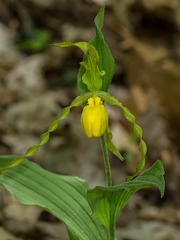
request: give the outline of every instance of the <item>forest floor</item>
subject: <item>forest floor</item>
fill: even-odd
[[[129,108],[136,117],[137,123],[143,128],[143,135],[148,147],[146,163],[148,169],[157,159],[161,159],[165,169],[166,190],[164,198],[160,200],[160,194],[156,188],[142,190],[131,198],[128,204],[122,211],[117,221],[117,240],[179,240],[180,232],[180,111],[179,103],[180,99],[180,4],[178,0],[169,1],[165,0],[138,1],[98,0],[5,0],[0,0],[0,155],[23,155],[28,147],[39,143],[39,136],[48,129],[49,123],[58,117],[63,108],[67,106],[78,94],[76,86],[76,79],[80,62],[83,56],[81,51],[75,48],[67,49],[62,49],[55,47],[49,47],[49,43],[88,41],[93,38],[95,33],[93,21],[102,4],[106,5],[103,33],[105,40],[110,48],[116,64],[115,72],[109,92]],[[52,134],[49,142],[31,159],[46,169],[55,173],[69,175],[75,175],[85,179],[92,187],[105,184],[105,176],[100,143],[100,139],[87,139],[82,132],[80,124],[80,116],[82,108],[72,109],[70,116],[61,123],[56,131]],[[69,240],[64,224],[39,207],[33,206],[23,206],[4,189],[0,187],[0,240]],[[126,121],[120,109],[116,107],[107,105],[111,130],[113,134],[113,141],[121,151],[126,161],[122,162],[110,154],[113,183],[115,185],[122,183],[128,175],[135,171],[135,167],[140,157],[137,140],[133,137],[131,124]]]

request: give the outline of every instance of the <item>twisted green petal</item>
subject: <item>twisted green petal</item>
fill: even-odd
[[[19,156],[15,157],[9,165],[4,168],[0,170],[0,174],[1,174],[7,171],[9,168],[14,167],[20,164],[25,158],[26,157],[32,156],[36,153],[37,153],[41,145],[43,145],[47,143],[51,132],[55,131],[58,126],[60,120],[64,119],[69,115],[71,107],[78,107],[82,105],[85,101],[93,95],[91,92],[86,92],[88,93],[85,93],[80,96],[79,96],[73,100],[69,107],[64,108],[59,118],[59,119],[52,121],[46,133],[41,134],[40,139],[40,143],[37,145],[31,146],[31,147],[27,149],[26,154],[23,156]]]
[[[140,173],[143,169],[145,165],[145,156],[147,152],[147,148],[146,144],[142,138],[142,131],[141,127],[137,124],[135,122],[135,116],[131,113],[129,109],[123,106],[123,104],[116,99],[116,98],[105,92],[101,91],[102,92],[97,92],[96,94],[105,101],[106,101],[111,105],[116,105],[122,108],[124,115],[128,121],[134,124],[134,132],[136,135],[140,140],[139,146],[139,150],[142,155],[142,158],[138,163],[136,167],[136,171],[135,174],[126,178],[126,181],[130,181]]]

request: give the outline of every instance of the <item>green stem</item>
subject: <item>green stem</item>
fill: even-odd
[[[110,186],[112,186],[111,177],[110,165],[109,160],[108,154],[105,141],[105,138],[104,133],[101,137],[101,141],[103,154],[104,158],[105,166],[106,174],[107,184],[108,188]]]
[[[112,186],[111,176],[110,165],[108,154],[108,153],[105,141],[105,137],[104,133],[101,137],[101,141],[103,154],[104,157],[105,167],[106,174],[107,184],[108,187]],[[109,232],[110,236],[109,235],[110,239],[111,240],[115,240],[115,227],[114,220],[113,222],[111,218],[112,223],[111,221]]]

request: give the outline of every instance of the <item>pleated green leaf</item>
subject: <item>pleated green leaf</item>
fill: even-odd
[[[163,166],[161,161],[157,160],[155,164],[141,175],[130,182],[126,182],[118,186],[108,187],[96,187],[92,190],[88,190],[87,198],[90,205],[94,214],[99,220],[105,226],[110,229],[114,229],[117,217],[120,211],[126,204],[132,194],[141,189],[146,188],[152,187],[153,184],[158,187],[161,193],[161,197],[163,196],[164,192],[165,185],[163,176],[164,172]]]
[[[86,196],[87,192],[90,188],[87,182],[81,179],[76,177],[56,175],[43,169],[34,163],[25,159],[21,164],[16,167],[10,169],[6,172],[0,175],[0,184],[4,186],[17,200],[24,204],[40,206],[52,214],[65,223],[69,236],[70,240],[109,240],[109,236],[108,229],[104,227],[92,213],[92,211],[87,201]],[[0,157],[0,169],[2,169],[12,161],[13,156],[9,156],[5,157]]]
[[[114,60],[110,51],[107,45],[104,40],[103,34],[102,34],[101,30],[103,26],[104,16],[104,6],[103,6],[97,15],[94,20],[96,35],[90,42],[96,49],[99,55],[99,62],[98,66],[101,72],[103,69],[105,73],[102,77],[102,88],[99,90],[106,91],[107,91],[111,82],[114,73],[115,65]],[[78,77],[78,90],[79,94],[81,94],[87,92],[88,90],[86,86],[83,82],[83,76],[85,72],[85,69],[82,65],[79,70]],[[86,56],[85,56],[83,61],[87,60],[86,59]]]

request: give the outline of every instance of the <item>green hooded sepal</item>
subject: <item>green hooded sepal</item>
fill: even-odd
[[[76,46],[80,48],[85,54],[86,56],[86,60],[80,63],[85,69],[86,70],[82,77],[82,82],[86,85],[88,90],[92,92],[94,92],[98,91],[102,89],[102,76],[106,73],[103,71],[104,70],[100,71],[98,66],[99,64],[99,55],[95,47],[94,46],[87,42],[81,42],[73,43],[67,42],[63,42],[61,43],[53,44],[54,46],[67,47]]]

